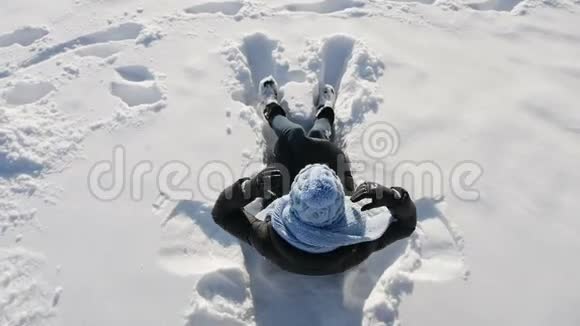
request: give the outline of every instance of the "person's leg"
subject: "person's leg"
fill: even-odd
[[[274,149],[274,161],[281,164],[286,167],[289,172],[291,181],[294,177],[303,166],[302,162],[304,161],[303,152],[304,147],[308,139],[303,128],[299,125],[289,120],[280,106],[276,103],[267,104],[264,114],[270,126],[278,137]]]
[[[319,95],[315,122],[308,135],[311,138],[315,138],[332,141],[334,138],[334,130],[333,126],[335,117],[333,108],[336,101],[336,93],[333,86],[326,84],[321,89]]]
[[[332,135],[332,126],[329,121],[325,118],[320,118],[322,119],[316,119],[314,126],[312,128],[308,134],[309,138],[315,138],[319,139],[330,140]]]
[[[333,124],[334,120],[334,116],[333,109],[329,107],[318,109],[318,113],[314,125],[308,134],[309,137],[327,140],[332,140],[334,131]]]
[[[278,138],[294,148],[298,148],[303,142],[305,138],[305,132],[302,126],[291,121],[285,116],[285,112],[278,103],[271,103],[267,105],[265,112],[265,116],[269,124],[274,131]]]

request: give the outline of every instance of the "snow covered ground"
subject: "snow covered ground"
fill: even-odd
[[[580,153],[580,3],[576,0],[426,0],[410,1],[348,0],[279,0],[275,1],[143,0],[7,0],[0,5],[0,325],[477,325],[579,325],[580,273],[579,169]],[[365,264],[340,276],[302,277],[283,272],[214,226],[209,211],[221,186],[258,169],[274,139],[256,109],[256,82],[271,73],[281,84],[291,116],[308,128],[318,82],[328,82],[338,88],[338,141],[357,164],[356,178],[403,185],[411,190],[419,208],[419,225],[414,235],[372,256]]]

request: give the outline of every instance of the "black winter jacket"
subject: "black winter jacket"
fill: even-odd
[[[256,198],[244,198],[241,185],[247,178],[239,180],[222,192],[216,202],[212,212],[214,221],[230,234],[251,245],[263,256],[285,270],[293,273],[311,275],[325,275],[343,272],[359,264],[375,252],[398,240],[408,237],[413,233],[416,225],[416,208],[408,193],[401,188],[397,188],[402,194],[402,198],[392,207],[387,207],[390,211],[393,218],[391,223],[383,235],[376,240],[341,247],[330,252],[314,254],[295,248],[279,236],[273,228],[268,217],[263,222],[245,211],[244,207]],[[319,163],[327,165],[336,172],[344,187],[346,194],[350,195],[354,189],[354,184],[350,169],[348,158],[337,146],[330,142],[305,137],[299,152],[293,152],[284,139],[280,139],[276,148],[276,164],[287,168],[292,181],[301,169],[308,164]]]
[[[245,212],[243,208],[253,200],[245,199],[240,185],[245,179],[240,179],[221,193],[213,209],[212,214],[216,223],[229,233],[252,246],[263,256],[285,270],[293,273],[311,275],[322,275],[339,273],[359,264],[375,252],[396,241],[407,237],[414,231],[416,223],[416,209],[407,192],[403,190],[403,197],[395,207],[388,207],[393,217],[393,221],[382,236],[376,240],[342,247],[327,253],[314,254],[303,251],[292,246],[279,236],[273,228],[269,220],[262,221]]]

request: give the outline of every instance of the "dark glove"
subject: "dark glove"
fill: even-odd
[[[356,188],[351,197],[351,202],[357,202],[363,199],[371,199],[371,202],[363,206],[360,210],[364,211],[375,208],[382,207],[392,208],[399,204],[407,194],[404,189],[397,187],[389,188],[373,182],[364,182]]]
[[[243,191],[245,196],[249,198],[263,197],[264,198],[269,199],[282,196],[283,188],[283,180],[281,170],[271,167],[263,170],[247,181],[243,183]]]

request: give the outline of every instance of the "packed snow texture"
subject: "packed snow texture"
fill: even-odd
[[[44,258],[35,253],[29,252],[22,249],[16,249],[10,250],[0,249],[0,283],[2,286],[2,291],[0,295],[0,320],[3,325],[42,325],[48,319],[54,315],[60,293],[60,289],[51,289],[43,282],[39,276],[44,262]]]
[[[0,325],[259,325],[578,325],[579,264],[573,257],[580,250],[578,204],[580,113],[577,94],[580,87],[580,3],[576,0],[309,0],[241,1],[175,0],[163,1],[25,0],[3,2],[0,14],[0,300]],[[318,93],[325,83],[337,88],[336,141],[354,163],[355,179],[405,186],[413,195],[418,209],[418,228],[410,238],[395,243],[340,276],[308,277],[286,273],[219,228],[210,217],[213,203],[222,187],[261,168],[270,159],[276,136],[263,120],[257,96],[258,82],[271,74],[281,87],[282,105],[295,122],[311,127]],[[466,198],[454,188],[453,174],[468,164],[484,171],[474,184],[478,196]],[[113,201],[101,199],[90,186],[90,174],[103,162],[112,168],[97,182],[109,191],[121,189]],[[397,177],[417,165],[433,167],[442,178],[418,184]],[[181,166],[185,181],[168,189],[160,184],[165,167]]]

